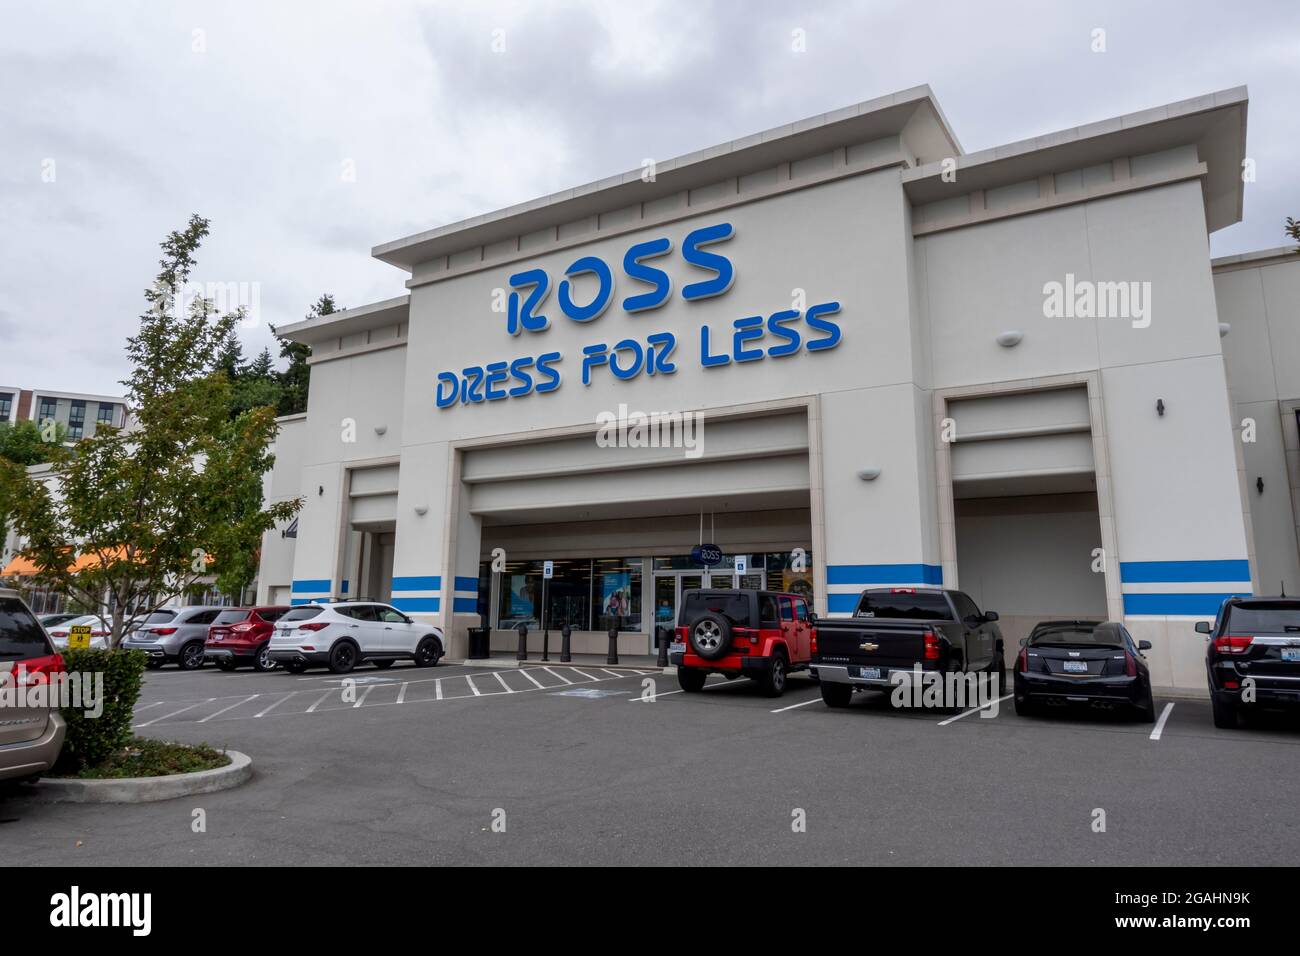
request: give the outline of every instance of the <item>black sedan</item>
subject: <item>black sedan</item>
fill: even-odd
[[[1039,623],[1023,642],[1014,674],[1014,701],[1017,715],[1037,714],[1044,706],[1082,706],[1106,709],[1126,708],[1148,723],[1154,721],[1155,715],[1148,664],[1141,652],[1152,647],[1148,641],[1135,642],[1124,626],[1115,622],[1079,621],[1049,621]]]

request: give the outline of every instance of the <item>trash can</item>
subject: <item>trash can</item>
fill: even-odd
[[[490,657],[490,637],[491,629],[487,627],[476,627],[468,629],[468,659],[486,659]]]

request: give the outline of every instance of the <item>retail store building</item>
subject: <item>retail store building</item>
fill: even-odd
[[[868,585],[956,585],[1000,615],[1009,655],[1034,621],[1057,617],[1124,619],[1136,637],[1148,640],[1157,685],[1203,689],[1203,638],[1192,630],[1229,593],[1300,592],[1295,496],[1300,474],[1295,408],[1300,404],[1300,259],[1286,250],[1211,263],[1207,235],[1241,219],[1247,95],[1239,88],[971,154],[964,153],[930,90],[922,86],[376,247],[372,254],[407,273],[407,294],[279,329],[313,349],[309,413],[284,419],[268,496],[304,499],[299,519],[265,538],[259,599],[302,602],[340,596],[381,599],[446,627],[452,656],[465,653],[466,630],[487,615],[497,648],[513,647],[515,623],[573,626],[576,652],[604,650],[606,629],[617,626],[623,653],[649,653],[655,621],[669,619],[683,589],[708,583],[806,590],[820,613],[847,613]],[[717,544],[723,559],[709,568],[691,554],[698,544]]]

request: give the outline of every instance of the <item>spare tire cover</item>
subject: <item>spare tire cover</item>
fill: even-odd
[[[716,613],[708,612],[694,619],[688,627],[688,637],[691,647],[698,656],[706,660],[716,660],[730,653],[732,642],[732,625],[726,618]]]

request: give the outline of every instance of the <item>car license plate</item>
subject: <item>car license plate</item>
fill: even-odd
[[[871,667],[861,666],[859,670],[858,676],[863,679],[880,679],[882,670],[878,667]]]
[[[669,653],[684,653],[686,648],[685,643],[678,641],[670,642],[669,649]]]
[[[1063,661],[1063,670],[1067,673],[1088,673],[1088,665],[1086,661]]]
[[[279,632],[281,636],[286,637],[290,636],[291,632],[291,628],[281,628]]]
[[[1281,652],[1281,658],[1283,661],[1294,662],[1300,662],[1300,648],[1284,648]]]

